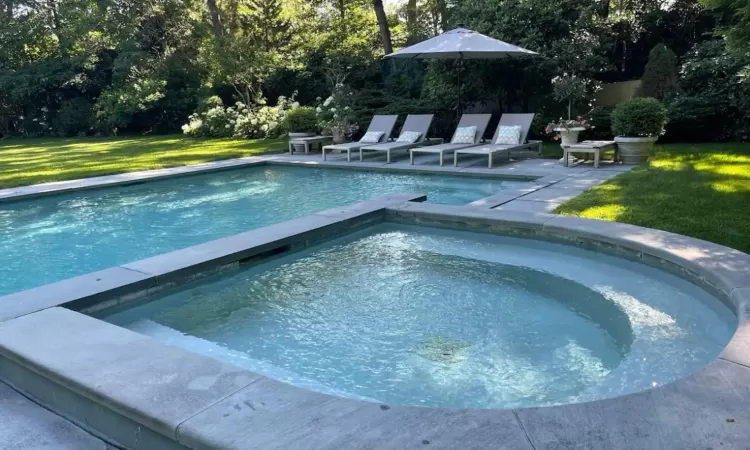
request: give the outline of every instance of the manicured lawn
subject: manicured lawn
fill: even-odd
[[[286,140],[244,140],[218,139],[208,140],[188,138],[178,135],[170,136],[99,138],[48,138],[0,140],[0,188],[4,188],[48,182],[191,164],[281,151],[286,148]]]
[[[590,190],[560,206],[557,213],[628,223],[665,230],[711,241],[750,253],[750,143],[717,143],[713,144],[676,144],[658,145],[648,165],[618,176],[604,184]]]

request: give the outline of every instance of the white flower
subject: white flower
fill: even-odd
[[[330,112],[334,112],[334,113],[338,110],[335,108],[330,108]]]
[[[333,117],[334,119],[338,119],[339,116],[336,114],[334,114]]]
[[[322,113],[323,110],[322,109],[319,105],[316,109],[317,114],[318,113]]]
[[[41,108],[40,107],[41,111],[46,112],[48,112],[48,108],[46,106]]]
[[[300,106],[299,102],[296,101],[292,103],[291,108],[294,109],[299,107]]]
[[[229,129],[230,127],[230,125],[228,124],[224,126],[226,127],[224,128]]]
[[[323,106],[328,107],[333,100],[333,97],[331,96],[329,96],[325,101],[323,104]]]
[[[348,110],[351,108],[347,106],[343,109]]]
[[[268,129],[268,125],[264,124],[261,126],[261,130],[263,131],[267,131]]]
[[[38,120],[39,119],[35,118],[31,120],[34,122],[38,122]]]
[[[19,116],[20,121],[21,120],[24,120],[24,116]]]
[[[232,125],[233,125],[237,122],[235,120],[231,120],[228,122]]]

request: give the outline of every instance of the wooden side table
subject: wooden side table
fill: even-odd
[[[570,145],[561,145],[564,151],[563,158],[563,163],[567,168],[569,165],[569,153],[594,153],[594,167],[598,169],[601,153],[602,152],[611,149],[615,150],[614,162],[618,162],[618,154],[615,141],[594,141],[589,140]]]

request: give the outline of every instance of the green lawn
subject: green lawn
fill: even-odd
[[[169,136],[100,138],[49,138],[0,140],[0,188],[4,188],[48,182],[183,165],[280,151],[287,148],[286,140],[250,140],[216,139],[209,140],[189,138],[178,135]]]
[[[750,143],[717,143],[713,144],[677,144],[657,145],[648,165],[617,176],[606,183],[590,190],[560,206],[557,213],[628,223],[665,230],[711,241],[750,253]]]

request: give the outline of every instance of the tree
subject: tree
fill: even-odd
[[[678,79],[677,56],[668,48],[662,44],[657,44],[651,51],[649,55],[649,59],[646,65],[644,75],[641,80],[640,95],[647,97],[651,97],[662,99],[677,92],[678,88]]]
[[[224,28],[222,23],[221,12],[215,0],[207,0],[207,5],[211,19],[214,36],[218,38],[224,36]]]
[[[393,52],[390,31],[386,15],[384,9],[383,5],[382,0],[373,0],[373,4],[379,27],[381,37],[384,49],[384,53],[387,55]]]
[[[722,27],[717,31],[726,38],[729,49],[740,53],[750,51],[750,0],[701,0],[703,4],[712,9],[729,11],[733,16],[733,22],[729,25]]]

